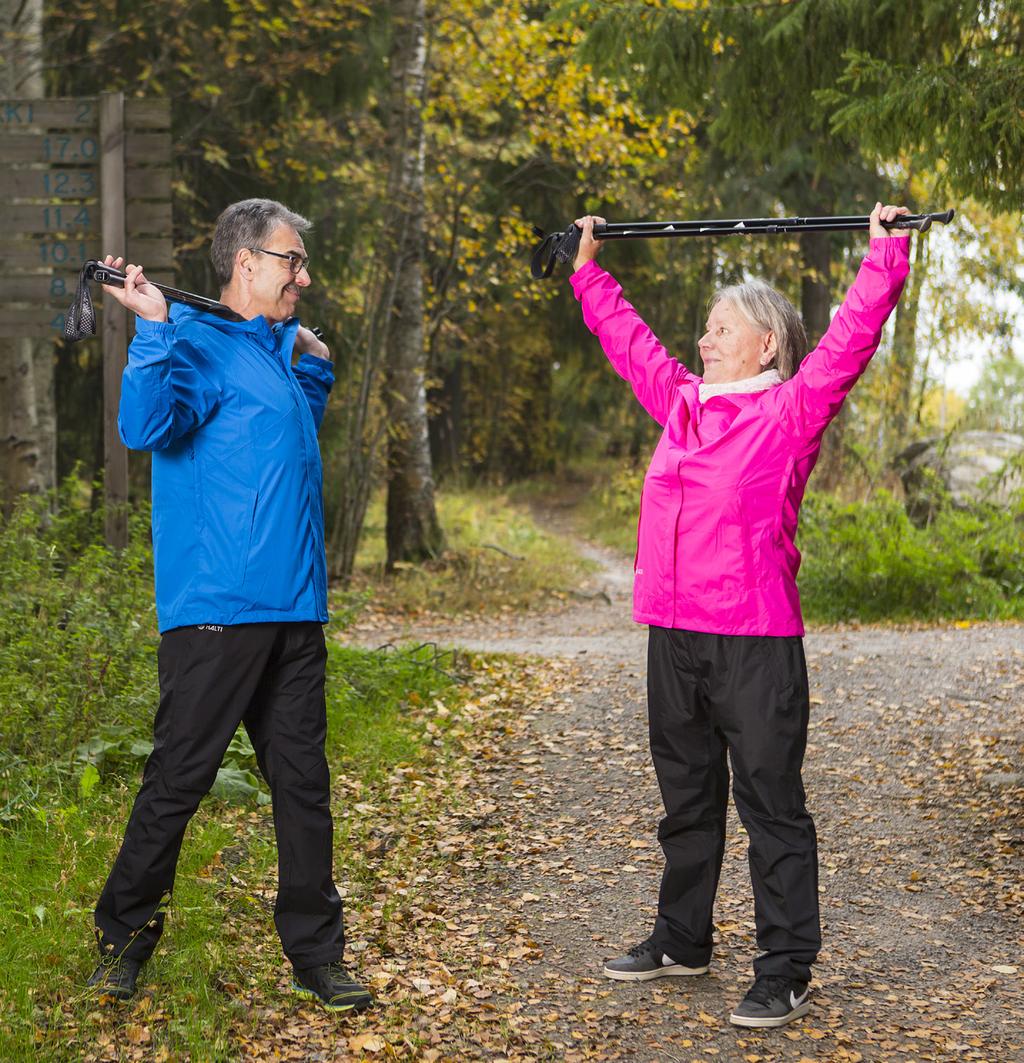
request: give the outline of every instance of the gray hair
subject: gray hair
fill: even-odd
[[[715,292],[709,304],[709,311],[722,300],[728,301],[756,328],[763,332],[773,332],[777,350],[772,364],[783,380],[789,379],[795,374],[802,359],[807,352],[807,336],[801,317],[790,301],[778,291],[762,281],[751,281],[722,288]]]
[[[278,227],[283,225],[292,227],[298,232],[306,232],[311,226],[309,220],[274,200],[253,198],[237,202],[224,209],[217,220],[213,236],[210,255],[217,278],[222,288],[227,286],[232,280],[237,252],[241,249],[261,247]]]

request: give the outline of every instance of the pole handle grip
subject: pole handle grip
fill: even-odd
[[[956,213],[952,208],[944,212],[939,212],[906,218],[898,218],[892,223],[882,222],[884,227],[919,231],[923,233],[928,231],[934,222],[948,224]]]

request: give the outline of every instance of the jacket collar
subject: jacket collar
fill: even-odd
[[[701,402],[718,395],[744,393],[755,393],[767,390],[782,382],[778,372],[773,368],[749,378],[717,384],[708,384],[701,382],[699,386],[699,398]]]
[[[197,321],[213,327],[226,334],[241,335],[250,335],[263,346],[273,350],[286,348],[290,356],[295,334],[299,325],[299,319],[295,317],[290,318],[285,321],[271,325],[263,315],[240,321],[231,321],[191,306],[178,303],[171,303],[169,309],[169,320],[176,325],[188,321]],[[290,334],[291,342],[287,342]]]

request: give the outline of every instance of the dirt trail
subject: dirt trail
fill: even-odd
[[[602,566],[559,613],[362,631],[359,640],[371,645],[407,639],[546,658],[559,692],[529,714],[510,754],[481,772],[480,785],[498,808],[509,845],[503,859],[477,878],[474,899],[497,950],[513,931],[533,946],[510,964],[522,1020],[541,1032],[542,1058],[649,1060],[1024,1060],[1024,963],[1022,939],[1024,824],[1020,770],[1024,759],[1024,626],[982,625],[915,630],[877,629],[811,631],[806,638],[813,712],[804,779],[819,833],[824,950],[816,970],[812,1013],[784,1031],[742,1031],[728,1026],[728,1008],[746,991],[755,948],[744,836],[732,811],[716,917],[717,947],[710,976],[634,986],[602,980],[599,961],[646,937],[653,916],[661,864],[655,831],[662,810],[647,745],[644,699],[645,630],[629,621],[631,567],[623,558],[576,539],[577,546]],[[552,529],[571,536],[567,513],[546,519]]]

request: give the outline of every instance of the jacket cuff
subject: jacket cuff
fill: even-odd
[[[907,231],[905,235],[886,237],[872,238],[869,243],[869,257],[887,268],[897,267],[909,263],[910,231]]]
[[[332,364],[329,360],[315,356],[307,352],[300,355],[296,368],[300,369],[308,375],[319,379],[329,387],[333,385],[335,378]]]
[[[136,333],[146,334],[147,333],[170,333],[174,329],[174,324],[169,321],[153,321],[136,315],[135,322]]]
[[[174,339],[175,325],[170,322],[152,321],[136,316],[135,321],[135,335],[128,349],[128,361],[134,366],[143,367],[166,360],[169,355]]]
[[[605,272],[598,264],[595,258],[587,262],[571,275],[569,279],[575,295],[578,300],[582,299],[583,291],[598,278],[605,275]]]

